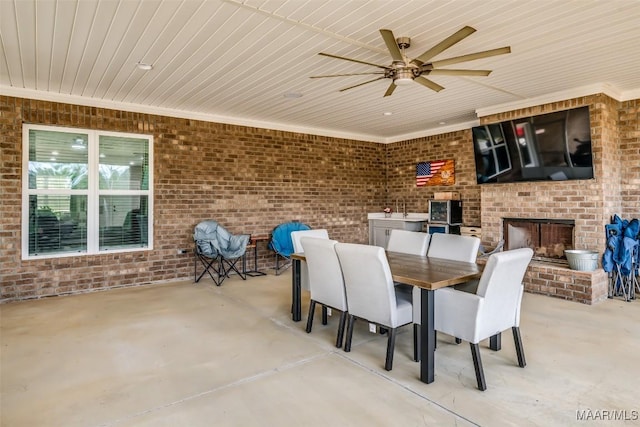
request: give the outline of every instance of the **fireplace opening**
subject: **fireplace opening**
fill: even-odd
[[[534,250],[534,259],[543,261],[560,262],[566,263],[566,258],[564,254],[564,249],[574,249],[574,232],[575,220],[546,219],[503,218],[503,233],[506,250],[528,247]]]

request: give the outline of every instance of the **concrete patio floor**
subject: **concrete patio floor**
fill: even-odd
[[[524,295],[521,329],[528,366],[519,369],[510,331],[503,334],[501,351],[493,353],[485,342],[481,349],[488,390],[478,391],[468,344],[455,345],[452,338],[439,333],[435,382],[429,385],[419,382],[419,365],[412,360],[412,327],[405,327],[397,337],[393,371],[383,370],[387,336],[370,333],[366,323],[357,321],[351,353],[333,347],[339,315],[330,316],[328,325],[321,324],[318,310],[312,334],[304,333],[309,295],[303,295],[303,322],[294,323],[290,317],[290,271],[278,276],[270,275],[243,280],[234,276],[217,287],[204,278],[199,284],[185,281],[0,305],[0,369],[1,381],[0,426],[28,426],[402,426],[499,426],[638,425],[640,413],[640,301],[625,302],[617,298],[592,306],[531,294]]]

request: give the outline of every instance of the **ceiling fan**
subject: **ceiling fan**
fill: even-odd
[[[310,78],[320,78],[365,75],[381,75],[380,77],[341,89],[341,92],[386,78],[393,79],[384,96],[390,96],[398,85],[405,85],[414,81],[437,92],[441,91],[444,87],[425,77],[441,75],[452,76],[488,76],[492,70],[444,69],[439,67],[488,57],[510,53],[510,47],[503,47],[436,61],[430,59],[477,31],[468,25],[461,29],[412,60],[405,55],[405,49],[410,47],[411,41],[409,37],[402,37],[396,38],[391,30],[385,29],[379,30],[384,41],[391,55],[393,61],[390,66],[381,65],[359,60],[321,52],[319,55],[355,62],[379,68],[383,70],[376,72],[313,76]]]

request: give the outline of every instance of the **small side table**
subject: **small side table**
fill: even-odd
[[[249,242],[247,246],[247,250],[253,249],[253,253],[254,263],[252,270],[245,270],[244,273],[248,276],[253,277],[266,275],[267,274],[258,270],[257,257],[257,250],[258,242],[262,241],[266,241],[270,240],[270,235],[266,234],[264,235],[252,235]],[[245,253],[245,262],[242,264],[246,266],[246,252]]]

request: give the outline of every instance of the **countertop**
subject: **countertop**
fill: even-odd
[[[405,218],[402,213],[392,213],[390,217],[385,217],[384,212],[377,212],[375,213],[368,213],[368,219],[371,220],[373,219],[378,220],[396,221],[415,222],[428,221],[429,213],[408,213]]]

